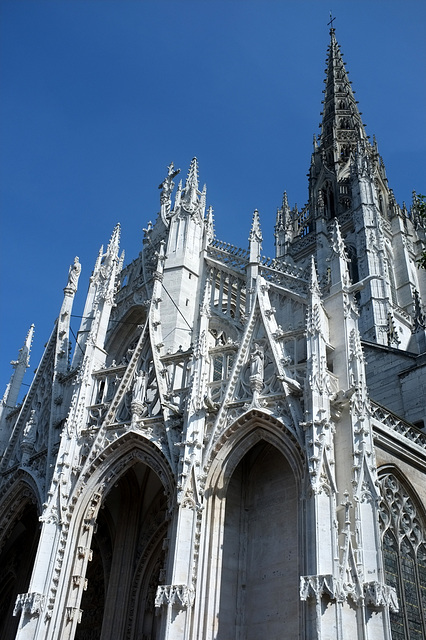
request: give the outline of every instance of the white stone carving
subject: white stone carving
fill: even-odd
[[[188,587],[187,585],[160,585],[157,589],[155,600],[155,607],[160,607],[166,605],[176,606],[183,609],[189,608],[193,606],[195,597],[195,592],[192,586]]]
[[[45,603],[46,599],[45,595],[35,592],[28,593],[20,594],[17,597],[13,613],[14,616],[18,615],[19,612],[22,611],[33,616],[39,616],[43,611],[45,607]]]

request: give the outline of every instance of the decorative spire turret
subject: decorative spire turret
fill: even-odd
[[[281,209],[277,209],[277,213],[275,229],[275,248],[276,246],[275,257],[277,258],[285,256],[287,252],[288,245],[293,238],[293,224],[292,213],[288,201],[287,192],[284,191]]]

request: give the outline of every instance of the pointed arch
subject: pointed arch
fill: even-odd
[[[292,637],[298,637],[300,609],[298,589],[299,577],[303,572],[303,521],[300,497],[305,480],[303,454],[295,437],[284,424],[265,412],[254,408],[227,428],[213,450],[205,485],[205,513],[202,525],[204,529],[197,584],[196,609],[206,602],[207,617],[195,611],[194,637],[202,637],[208,640],[237,637],[237,625],[244,629],[243,636],[249,638],[258,638],[266,633],[271,639],[281,637],[283,620],[288,615],[295,624],[291,631]]]
[[[107,338],[105,349],[109,354],[113,354],[118,364],[122,359],[126,360],[126,354],[127,350],[132,348],[132,344],[137,342],[141,332],[141,327],[145,323],[147,315],[147,310],[145,306],[139,305],[133,305],[125,315],[118,320],[112,319],[111,322],[113,328]]]
[[[83,471],[75,489],[76,502],[69,525],[61,577],[61,583],[51,622],[60,632],[62,638],[73,638],[75,631],[71,631],[69,621],[64,618],[64,612],[71,609],[79,611],[82,606],[81,626],[76,627],[76,638],[84,638],[92,633],[103,639],[114,637],[137,637],[138,622],[135,616],[144,614],[143,605],[135,600],[135,593],[143,593],[146,599],[151,584],[147,571],[157,570],[169,521],[171,500],[175,492],[174,476],[167,459],[158,447],[137,432],[129,431],[106,447],[87,469]],[[103,610],[96,621],[91,619],[96,613],[97,608]],[[153,623],[153,602],[152,597],[151,628]],[[95,570],[91,570],[91,562],[95,563]]]
[[[379,469],[379,480],[382,499],[379,512],[382,535],[382,548],[385,579],[388,585],[394,588],[398,597],[399,611],[390,613],[390,623],[393,640],[409,640],[426,637],[426,521],[424,508],[409,481],[396,467],[389,465]]]
[[[14,638],[18,627],[19,617],[13,617],[14,606],[18,595],[27,591],[34,563],[40,532],[39,518],[41,511],[39,491],[33,478],[25,472],[19,470],[13,483],[0,504],[0,637],[5,639]]]

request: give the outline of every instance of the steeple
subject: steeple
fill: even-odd
[[[368,140],[343,59],[333,26],[330,30],[330,41],[326,63],[326,72],[322,117],[320,125],[321,133],[317,141],[314,137],[314,145],[309,176],[309,188],[310,194],[309,205],[310,217],[329,219],[347,212],[351,206],[351,180],[355,158],[361,158],[370,164],[375,155],[374,150]]]
[[[351,151],[355,149],[358,142],[367,138],[348,75],[335,34],[335,29],[331,27],[326,71],[324,105],[322,114],[320,145],[320,149],[328,169],[339,173],[339,167],[348,161]]]

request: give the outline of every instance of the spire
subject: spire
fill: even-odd
[[[351,152],[360,140],[367,140],[364,128],[354,95],[335,35],[335,29],[331,26],[330,33],[330,44],[328,51],[327,66],[326,70],[324,106],[322,116],[320,146],[329,169],[337,168],[339,163],[345,163],[349,158]]]
[[[23,346],[19,351],[18,359],[10,362],[14,370],[14,371],[8,384],[5,391],[0,408],[1,414],[6,409],[10,409],[15,407],[18,398],[19,392],[26,369],[29,367],[29,358],[34,332],[34,324],[32,324],[28,332]]]

